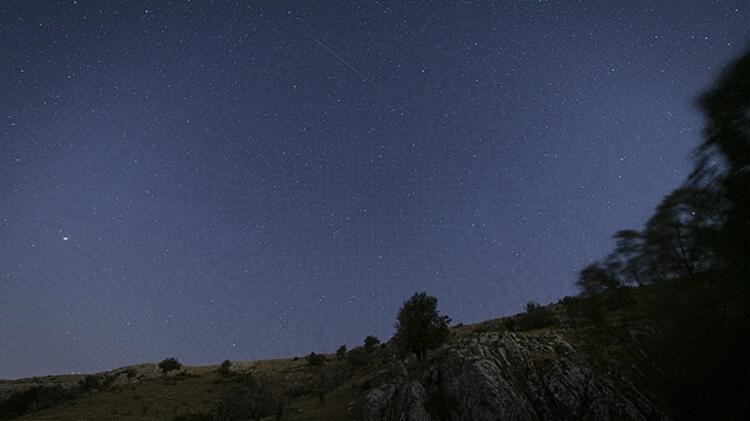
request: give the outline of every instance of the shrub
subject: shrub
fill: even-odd
[[[367,353],[362,347],[357,347],[348,351],[346,358],[348,363],[354,366],[361,366],[367,363],[369,355]]]
[[[564,297],[558,301],[558,303],[566,306],[575,305],[579,298],[568,296]]]
[[[171,371],[177,370],[181,369],[182,365],[176,358],[170,357],[160,362],[158,366],[163,373],[166,374]]]
[[[224,360],[221,364],[217,369],[218,373],[223,376],[227,376],[231,374],[231,367],[232,363],[228,360]]]
[[[376,348],[380,341],[377,337],[370,335],[364,339],[364,348],[368,353],[372,353]]]
[[[315,352],[311,352],[306,358],[306,360],[310,366],[319,366],[325,364],[326,360],[326,358],[324,354],[316,354]]]
[[[275,414],[279,409],[279,403],[275,398],[269,383],[258,381],[251,376],[247,375],[241,377],[234,381],[224,394],[220,402],[216,407],[214,411],[217,419],[224,420],[251,419],[255,420]]]
[[[346,345],[342,345],[337,349],[336,353],[336,357],[339,359],[342,359],[346,357],[347,352],[347,348]]]
[[[548,308],[541,306],[538,302],[531,301],[526,304],[526,312],[520,315],[518,322],[520,330],[530,330],[548,326],[554,323],[554,319]]]

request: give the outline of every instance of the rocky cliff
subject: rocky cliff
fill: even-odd
[[[627,377],[628,373],[601,373],[558,332],[538,333],[484,332],[466,336],[437,351],[421,365],[413,359],[395,362],[381,378],[387,379],[366,394],[363,417],[368,421],[385,420],[431,420],[438,419],[461,420],[541,420],[558,419],[595,420],[614,419],[645,420],[666,418],[650,399],[634,387]]]

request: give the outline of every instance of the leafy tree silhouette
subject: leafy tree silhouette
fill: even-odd
[[[370,335],[364,339],[364,347],[365,349],[368,353],[372,353],[380,343],[380,341],[377,337]]]
[[[589,296],[597,294],[609,289],[617,287],[619,285],[616,279],[610,271],[609,271],[599,263],[594,263],[589,265],[580,271],[579,278],[576,284],[581,290],[581,295],[585,296]]]
[[[683,187],[675,190],[664,198],[647,224],[643,235],[645,241],[642,262],[646,256],[651,261],[647,264],[652,268],[661,268],[663,275],[667,278],[676,278],[685,275],[695,282],[697,270],[704,270],[712,265],[713,260],[712,244],[723,219],[720,208],[713,206],[719,200],[711,190]]]
[[[609,266],[614,270],[620,274],[620,284],[625,285],[634,285],[642,286],[644,283],[643,273],[641,268],[642,252],[644,245],[644,240],[642,234],[635,230],[620,230],[613,235],[616,242],[615,252],[611,256]]]
[[[607,289],[611,278],[622,284],[641,284],[663,280],[693,279],[690,283],[667,282],[653,290],[653,296],[644,308],[659,333],[651,335],[644,350],[660,369],[647,376],[678,419],[740,419],[748,413],[748,403],[743,397],[750,393],[750,379],[745,371],[737,371],[737,364],[745,358],[747,337],[746,332],[750,331],[750,235],[750,49],[729,66],[715,85],[701,96],[698,102],[706,117],[705,140],[696,151],[694,169],[684,184],[663,199],[642,232],[628,230],[615,233],[616,248],[605,260],[584,268],[577,283],[584,295]]]
[[[174,357],[170,357],[160,362],[158,366],[163,373],[166,374],[171,371],[175,370],[179,370],[183,365]]]
[[[698,163],[691,177],[692,181],[699,180],[707,174],[718,180],[725,193],[730,206],[722,234],[722,254],[727,256],[728,267],[732,269],[736,279],[745,284],[750,276],[750,265],[745,264],[750,252],[750,225],[750,49],[728,67],[715,86],[703,94],[698,101],[707,118],[707,123],[705,131],[706,138],[698,151]],[[716,156],[726,164],[725,173],[716,175],[712,169],[716,167]]]
[[[415,353],[419,361],[423,361],[428,350],[435,349],[447,340],[449,336],[448,326],[451,320],[448,316],[440,315],[437,309],[437,299],[423,292],[415,294],[403,304],[397,315],[396,332],[394,338],[397,345],[403,350]]]

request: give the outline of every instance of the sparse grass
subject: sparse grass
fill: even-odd
[[[107,391],[97,392],[49,409],[24,416],[18,420],[99,420],[106,419],[171,420],[176,416],[209,412],[221,398],[224,390],[231,382],[231,376],[222,376],[217,371],[218,366],[186,367],[184,372],[128,385],[116,386]],[[304,359],[281,359],[273,360],[235,363],[239,373],[251,373],[255,377],[267,380],[277,395],[282,395],[285,403],[284,420],[349,420],[360,416],[362,408],[361,397],[363,390],[360,385],[369,383],[373,376],[373,368],[365,367],[357,372],[350,372],[357,377],[347,377],[343,383],[328,392],[322,405],[313,388],[308,388],[307,393],[290,397],[285,394],[297,385],[306,385],[319,367],[310,367]],[[344,361],[331,361],[324,368],[349,373],[352,368]]]
[[[186,377],[176,382],[171,379],[155,379],[136,384],[113,387],[109,390],[88,395],[60,406],[37,412],[18,418],[20,420],[87,420],[122,419],[157,420],[171,419],[178,415],[207,411],[220,396],[220,389],[212,384],[213,376],[206,374],[202,375],[194,373],[196,377]]]

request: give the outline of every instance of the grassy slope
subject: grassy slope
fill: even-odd
[[[601,373],[628,373],[628,379],[642,385],[638,389],[651,399],[656,397],[646,385],[650,374],[658,371],[643,351],[644,342],[653,328],[647,308],[653,299],[650,286],[629,291],[635,303],[614,309],[607,309],[602,303],[606,296],[573,300],[578,304],[599,300],[599,308],[603,309],[602,318],[595,322],[583,313],[571,311],[573,304],[555,304],[545,307],[556,321],[551,325],[529,330],[518,327],[520,315],[453,328],[453,338],[490,331],[505,331],[509,326],[525,335],[538,335],[553,330],[563,335]],[[117,419],[162,420],[189,413],[193,414],[207,411],[218,400],[229,381],[217,373],[218,366],[186,367],[181,375],[145,380],[138,383],[114,386],[109,390],[92,394],[62,405],[17,418],[23,420],[88,420]],[[269,381],[277,395],[285,394],[284,420],[348,420],[361,418],[363,395],[377,380],[392,352],[389,348],[377,350],[372,363],[355,368],[329,354],[326,369],[341,375],[344,380],[333,390],[327,394],[323,405],[314,390],[318,367],[310,367],[304,358],[238,363],[237,372],[251,372],[254,377]],[[620,376],[609,376],[617,384]],[[623,384],[623,390],[633,388]]]
[[[218,366],[186,367],[181,374],[127,385],[115,386],[108,390],[94,393],[56,407],[26,415],[16,419],[23,420],[91,420],[114,419],[160,420],[171,419],[179,415],[208,412],[214,403],[220,399],[223,389],[230,382],[217,373]],[[284,419],[303,420],[314,420],[318,419],[341,420],[352,419],[351,412],[361,413],[361,409],[356,405],[348,405],[357,399],[359,389],[356,385],[368,381],[372,374],[366,367],[344,384],[326,395],[325,404],[321,405],[316,394],[310,393],[287,400]],[[256,377],[270,380],[275,390],[290,390],[307,384],[315,375],[315,367],[309,367],[304,359],[276,360],[240,363],[242,372],[252,372]],[[346,363],[333,361],[327,365],[335,367]]]

